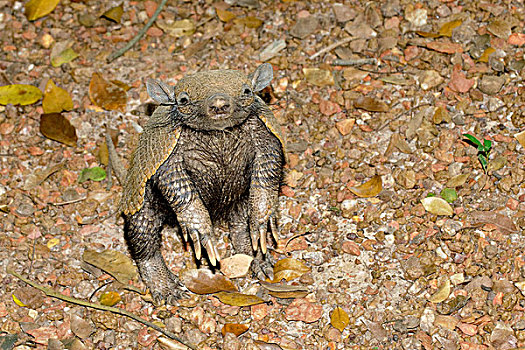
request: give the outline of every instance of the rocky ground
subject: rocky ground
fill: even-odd
[[[525,9],[523,1],[404,1],[369,2],[226,0],[168,2],[144,37],[122,56],[108,63],[110,52],[124,46],[152,17],[158,4],[154,1],[102,2],[87,0],[63,0],[53,10],[52,1],[32,1],[28,8],[22,1],[0,1],[0,85],[29,84],[39,89],[4,97],[6,89],[0,91],[0,279],[0,349],[184,349],[181,344],[139,322],[115,313],[88,308],[45,295],[8,272],[13,271],[62,295],[126,310],[202,349],[525,349],[525,89],[524,85]],[[114,215],[122,187],[115,180],[107,190],[105,133],[107,124],[126,163],[152,107],[143,82],[148,76],[173,84],[187,73],[216,68],[234,68],[249,73],[264,61],[274,65],[273,88],[264,92],[287,137],[286,185],[281,190],[280,238],[270,251],[277,262],[275,274],[287,280],[277,287],[244,276],[233,280],[241,295],[191,293],[176,306],[154,306],[149,296],[136,293],[142,286],[129,262],[122,234],[122,219]],[[195,284],[195,262],[192,248],[169,229],[164,236],[164,254],[172,270]],[[229,242],[224,235],[218,250],[228,256]],[[13,100],[33,94],[36,98],[15,106]],[[482,142],[479,146],[462,136],[468,133]]]

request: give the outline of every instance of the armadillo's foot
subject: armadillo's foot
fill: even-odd
[[[159,250],[152,258],[145,260],[136,260],[141,278],[148,288],[156,305],[161,305],[165,302],[172,305],[176,304],[177,300],[187,296],[185,292],[181,290],[182,285],[177,277],[168,269]]]
[[[253,250],[257,252],[259,243],[263,254],[266,254],[267,250],[267,234],[269,228],[276,242],[278,241],[278,233],[276,213],[277,203],[277,194],[270,190],[257,187],[250,192],[250,207],[249,220],[251,241]]]
[[[260,280],[266,280],[267,277],[272,281],[274,277],[273,270],[273,258],[269,255],[264,255],[258,252],[251,265],[251,269],[254,276]]]

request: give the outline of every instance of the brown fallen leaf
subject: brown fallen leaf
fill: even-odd
[[[37,19],[45,16],[53,11],[58,4],[60,0],[29,0],[25,5],[25,15],[29,21],[33,21]]]
[[[225,291],[237,291],[237,289],[233,283],[233,282],[223,275],[219,274],[214,274],[208,269],[191,269],[183,272],[181,278],[182,283],[192,292],[198,294],[210,294]]]
[[[239,336],[245,332],[249,329],[249,324],[248,324],[226,323],[222,329],[221,332],[224,337],[227,333],[232,333],[236,335],[234,336]]]
[[[312,84],[321,87],[330,85],[334,85],[334,79],[331,71],[317,68],[303,68],[303,72],[307,81]]]
[[[120,23],[122,15],[123,15],[123,9],[122,5],[120,5],[110,9],[103,13],[101,17],[109,20],[116,23]]]
[[[382,188],[382,181],[381,176],[376,175],[368,181],[360,185],[355,187],[351,187],[349,190],[353,193],[359,197],[366,198],[373,197],[377,195],[381,192]]]
[[[126,109],[127,96],[125,91],[120,87],[112,83],[105,80],[100,73],[95,72],[92,76],[89,87],[89,97],[94,104],[106,110],[116,110],[124,113]]]
[[[59,113],[63,111],[69,111],[73,109],[73,102],[68,92],[60,87],[56,86],[52,79],[49,79],[46,85],[43,98],[42,105],[45,114],[52,113]]]
[[[269,283],[264,281],[260,281],[262,286],[269,291],[269,294],[275,297],[283,299],[292,298],[301,298],[305,297],[308,293],[308,288],[302,286],[288,285],[277,283]]]
[[[166,33],[171,36],[176,37],[188,36],[193,34],[196,30],[196,26],[194,22],[188,19],[179,20],[177,21],[169,20],[157,19],[155,23],[160,28]]]
[[[525,148],[525,131],[523,131],[521,132],[514,135],[514,136],[518,142],[519,142],[521,146]]]
[[[395,133],[391,136],[389,144],[386,151],[385,150],[384,157],[389,158],[395,150],[396,149],[401,152],[406,154],[410,154],[413,152],[408,143],[399,133]]]
[[[254,295],[250,295],[234,292],[218,292],[213,295],[218,298],[222,303],[229,305],[242,307],[243,306],[249,306],[264,303],[264,300]]]
[[[489,60],[490,55],[496,51],[494,48],[490,47],[488,47],[479,58],[478,61],[478,62],[482,62],[487,63]]]
[[[77,146],[77,140],[76,129],[70,124],[69,120],[59,113],[51,113],[49,114],[42,114],[40,121],[40,130],[43,135],[48,138],[52,140],[60,142],[73,147]]]
[[[220,270],[226,277],[231,278],[236,278],[246,276],[250,268],[250,266],[253,260],[253,257],[245,254],[236,254],[225,259],[221,259],[220,264]]]
[[[451,37],[454,29],[462,24],[462,20],[453,20],[442,25],[442,26],[439,31],[439,34],[440,36]]]
[[[233,12],[216,8],[216,13],[218,17],[221,21],[226,23],[229,22],[235,18],[236,18],[236,16]]]
[[[453,188],[462,186],[465,183],[469,176],[469,174],[459,174],[461,175],[457,175],[448,180],[448,181],[445,186],[445,187],[449,188]]]
[[[433,295],[429,297],[429,301],[435,304],[440,303],[444,301],[449,297],[451,290],[451,286],[450,282],[447,278],[446,280],[438,289]]]
[[[502,231],[507,234],[519,232],[511,218],[503,214],[498,213],[491,211],[476,211],[469,213],[468,218],[472,226],[480,226],[486,224],[492,224],[498,227]]]
[[[437,51],[437,52],[451,54],[457,53],[461,53],[463,52],[463,48],[460,44],[454,43],[435,41],[431,42],[426,44],[426,45],[429,49]]]
[[[386,112],[389,110],[389,106],[385,103],[375,98],[366,96],[361,96],[355,100],[354,103],[354,107],[357,108],[363,109],[367,111],[374,112]]]
[[[28,191],[34,188],[39,185],[47,178],[54,173],[64,168],[65,164],[63,163],[59,163],[57,164],[51,165],[42,170],[36,171],[31,172],[27,177],[22,188],[23,190]]]
[[[263,23],[263,21],[262,20],[252,16],[248,16],[246,17],[233,19],[236,24],[242,24],[249,28],[255,29],[260,27]]]
[[[289,281],[299,277],[306,273],[310,272],[311,270],[303,261],[291,258],[285,258],[276,262],[274,266],[274,278],[272,282],[279,282],[284,279],[284,280]]]
[[[330,314],[330,322],[332,326],[342,332],[348,325],[350,320],[348,315],[342,308],[338,307],[336,307]]]
[[[138,274],[135,266],[129,257],[122,253],[112,250],[105,250],[100,253],[94,250],[86,249],[84,252],[82,257],[85,262],[102,270],[114,277],[117,281],[126,286],[127,286],[129,281],[137,281]]]

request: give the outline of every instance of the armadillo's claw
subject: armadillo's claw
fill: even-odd
[[[270,229],[273,237],[276,243],[278,243],[278,232],[276,220],[273,216],[270,220]]]
[[[196,229],[189,229],[188,232],[190,237],[193,242],[195,252],[196,260],[200,260],[202,255],[201,250],[201,242],[199,234],[199,231]]]
[[[218,255],[215,246],[211,240],[212,239],[208,239],[205,245],[205,248],[208,254],[209,259],[212,266],[216,266],[217,265]]]
[[[267,232],[267,226],[268,225],[264,224],[260,226],[259,236],[261,245],[261,250],[263,254],[266,254],[267,250],[267,242],[266,238]]]
[[[256,252],[258,248],[258,244],[259,240],[258,235],[258,231],[256,225],[253,225],[251,230],[250,231],[251,240],[252,244],[253,251]]]

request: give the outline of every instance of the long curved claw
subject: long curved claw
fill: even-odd
[[[258,235],[258,231],[255,224],[254,226],[253,224],[253,229],[250,230],[250,233],[252,245],[253,251],[256,252],[258,248],[258,244],[259,240]]]
[[[217,266],[218,254],[216,254],[216,248],[211,239],[208,239],[205,245],[205,248],[208,254],[209,259],[212,266]]]
[[[273,237],[276,243],[278,243],[278,230],[277,226],[276,219],[272,217],[270,220],[270,229]]]
[[[265,224],[261,225],[260,226],[259,236],[261,245],[261,250],[263,254],[266,254],[267,250],[267,242],[266,238],[267,232],[267,225],[263,225]]]
[[[195,253],[196,259],[199,260],[200,260],[202,255],[201,248],[201,242],[199,234],[199,231],[196,229],[189,229],[189,234],[193,242]]]

